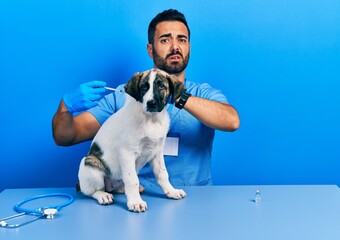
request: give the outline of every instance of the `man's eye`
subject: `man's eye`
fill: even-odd
[[[183,43],[187,43],[187,40],[184,38],[178,40],[180,41],[178,42]]]
[[[167,39],[161,39],[160,42],[163,43],[168,43],[170,41]]]

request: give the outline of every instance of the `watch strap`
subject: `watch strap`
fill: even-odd
[[[175,103],[175,106],[180,109],[182,109],[186,103],[188,99],[191,95],[190,93],[185,92],[183,93],[182,94],[178,102]]]

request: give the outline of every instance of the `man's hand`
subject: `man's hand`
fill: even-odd
[[[106,90],[105,88],[106,84],[105,82],[101,81],[94,81],[82,84],[77,88],[64,95],[63,100],[65,105],[67,109],[70,113],[79,112],[85,110],[86,110],[97,105],[99,100],[102,99],[105,94]]]

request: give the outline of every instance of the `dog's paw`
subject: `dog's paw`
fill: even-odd
[[[106,192],[100,191],[95,192],[92,196],[94,198],[98,201],[99,204],[104,205],[112,204],[114,200],[114,198],[112,194]]]
[[[127,205],[129,210],[129,211],[138,212],[145,212],[147,209],[147,203],[141,199],[138,201],[128,201]]]
[[[187,196],[185,192],[181,189],[173,189],[173,190],[166,192],[166,196],[169,198],[174,199],[181,199]]]

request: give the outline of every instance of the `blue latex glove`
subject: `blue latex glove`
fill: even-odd
[[[104,87],[106,86],[106,82],[100,81],[90,81],[92,82],[85,83],[80,85],[77,89],[73,90],[68,93],[64,95],[63,100],[69,112],[71,113],[83,111],[93,107],[97,105],[99,100],[105,95],[106,90]]]

